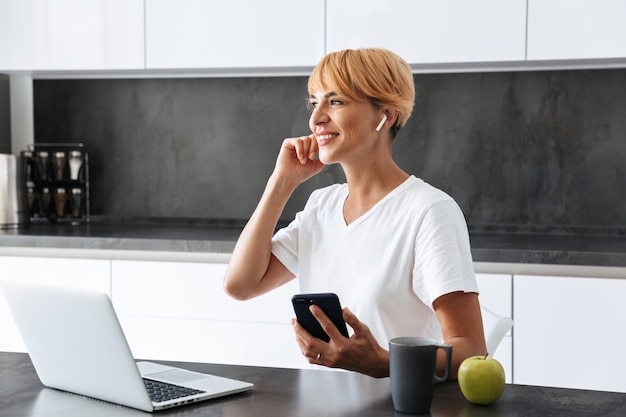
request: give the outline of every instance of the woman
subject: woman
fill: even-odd
[[[401,336],[426,336],[453,345],[453,378],[461,361],[467,357],[486,353],[480,310],[466,224],[462,212],[449,196],[402,170],[392,159],[392,140],[411,115],[415,94],[412,73],[407,63],[390,51],[373,48],[335,52],[324,57],[308,78],[311,135],[284,140],[273,171],[258,205],[237,242],[224,281],[225,292],[237,299],[248,299],[262,294],[298,277],[302,293],[336,292],[344,306],[343,317],[354,333],[348,338],[342,336],[320,309],[314,306],[310,309],[332,339],[327,343],[313,337],[293,319],[293,326],[300,349],[310,363],[356,371],[375,377],[389,376],[389,353],[384,347],[391,338]],[[275,227],[286,203],[297,186],[319,172],[327,164],[340,164],[346,175],[346,184],[336,184],[313,192],[304,208],[290,225],[274,234]],[[443,357],[439,357],[438,369],[444,369]]]

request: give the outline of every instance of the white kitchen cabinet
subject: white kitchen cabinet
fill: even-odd
[[[34,67],[35,59],[34,1],[10,1],[4,0],[0,2],[0,71],[9,70],[30,69]]]
[[[626,1],[620,0],[529,0],[528,11],[528,45],[527,60],[556,60],[618,58],[626,58],[626,26],[623,21],[626,16]]]
[[[290,321],[293,316],[291,297],[298,289],[296,281],[249,301],[235,301],[225,294],[222,287],[222,281],[227,264],[144,261],[114,261],[112,263],[112,297],[115,308],[134,355],[138,358],[175,360],[265,366],[292,367],[309,367],[303,358],[295,341]]]
[[[92,289],[110,293],[110,260],[90,259],[58,258],[43,258],[12,256],[0,256],[0,281],[7,280],[17,280],[56,286],[67,286],[77,288]],[[26,350],[21,337],[6,303],[0,290],[0,351],[26,352]]]
[[[469,2],[462,0],[423,1],[405,0],[362,0],[357,2],[350,0],[327,0],[327,52],[348,48],[371,47],[384,47],[396,52],[411,64],[467,62],[520,61],[525,60],[526,0],[478,0]]]
[[[481,305],[498,314],[505,317],[512,317],[512,275],[506,274],[495,274],[477,273],[476,278],[478,283],[480,294],[479,298]],[[499,361],[502,365],[505,371],[506,382],[510,384],[513,380],[513,363],[512,336],[513,332],[509,331],[503,339],[495,352],[490,352],[490,355]]]
[[[611,391],[626,392],[626,330],[626,279],[611,279],[515,275],[514,280],[514,383],[524,384]]]
[[[22,0],[18,1],[0,1],[0,71],[20,70],[95,70],[144,69],[144,13],[143,0]]]
[[[324,0],[299,1],[285,0],[266,0],[262,1],[232,0],[227,2],[219,0],[146,0],[146,61],[148,69],[196,68],[241,68],[314,66],[324,54]]]

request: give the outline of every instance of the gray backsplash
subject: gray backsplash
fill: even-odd
[[[11,153],[11,142],[10,119],[10,95],[9,76],[0,74],[0,153]]]
[[[576,230],[624,233],[626,225],[626,70],[556,71],[415,75],[419,93],[413,117],[395,140],[394,153],[401,167],[451,194],[459,202],[471,227],[546,230]],[[107,217],[242,220],[249,218],[263,190],[284,137],[308,134],[308,113],[304,105],[307,77],[271,77],[263,78],[203,78],[75,80],[36,80],[34,86],[36,143],[83,142],[90,154],[91,215]],[[313,189],[344,179],[340,167],[329,167],[297,190],[283,214],[283,220],[292,219]]]

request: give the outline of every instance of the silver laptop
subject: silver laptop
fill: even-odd
[[[14,281],[4,281],[0,284],[38,376],[42,383],[46,386],[147,411],[153,411],[251,390],[254,384],[227,378],[199,373],[150,362],[135,362],[108,295],[100,292],[27,284]],[[161,388],[163,384],[173,384],[180,393],[173,394],[167,391],[172,388]]]

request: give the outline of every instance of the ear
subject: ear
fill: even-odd
[[[388,108],[384,110],[382,117],[379,123],[375,129],[377,133],[378,132],[382,129],[383,126],[388,125],[393,126],[395,123],[398,115],[398,111],[396,110],[390,109]]]
[[[387,119],[391,126],[395,125],[399,116],[399,111],[395,109],[388,108],[386,109],[385,110],[385,115],[386,113],[388,119]]]

